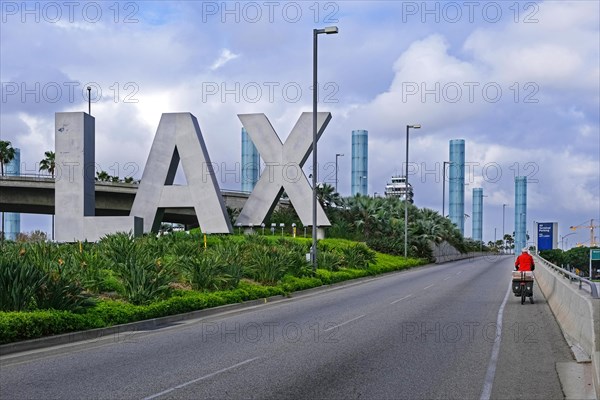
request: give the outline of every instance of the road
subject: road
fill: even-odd
[[[563,395],[555,366],[557,362],[572,361],[572,355],[544,299],[536,287],[536,303],[523,305],[509,291],[512,256],[502,256],[455,262],[406,271],[241,310],[212,316],[155,330],[96,340],[81,344],[1,357],[1,399],[99,398],[104,399],[187,399],[210,398],[309,399],[325,398],[408,399],[457,398],[464,399],[496,398],[561,399]]]

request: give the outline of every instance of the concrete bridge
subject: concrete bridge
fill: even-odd
[[[55,198],[54,194],[55,182],[54,178],[41,176],[2,176],[0,180],[0,211],[37,214],[46,214],[51,215],[55,213]],[[96,198],[96,216],[128,216],[139,185],[136,184],[105,182],[96,182],[95,194]],[[166,208],[163,221],[184,224],[190,226],[194,226],[198,224],[193,208]],[[221,190],[226,206],[233,209],[242,209],[249,196],[247,192]],[[280,204],[289,205],[289,200],[281,200]]]

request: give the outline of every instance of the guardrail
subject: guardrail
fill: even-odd
[[[581,277],[565,269],[555,265],[541,257],[537,255],[536,259],[537,258],[541,261],[547,266],[551,268],[566,277],[569,277],[569,280],[574,281],[579,281],[579,289],[582,289],[582,284],[585,283],[590,286],[590,291],[592,298],[596,299],[600,299],[599,292],[598,294],[598,289],[595,283],[587,279]]]

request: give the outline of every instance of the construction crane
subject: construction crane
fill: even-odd
[[[574,231],[578,229],[590,229],[590,247],[597,247],[598,243],[594,234],[594,229],[599,227],[598,225],[594,225],[594,219],[591,219],[589,225],[586,225],[586,222],[583,223],[575,226],[570,226],[570,229]],[[584,244],[578,244],[578,246],[582,245]]]

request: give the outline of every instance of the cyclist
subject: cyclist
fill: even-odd
[[[529,253],[529,248],[523,248],[521,254],[517,258],[515,262],[515,270],[520,271],[533,271],[535,268],[533,257]]]

